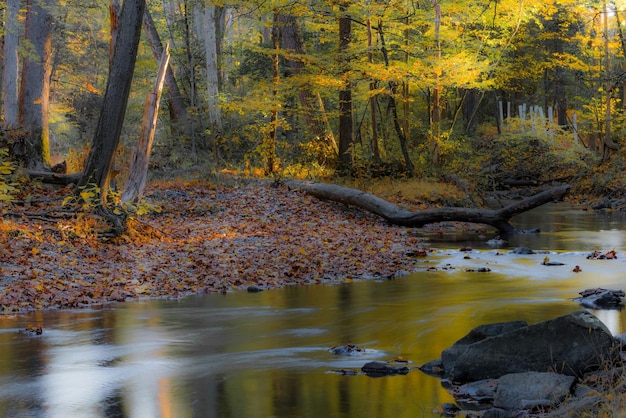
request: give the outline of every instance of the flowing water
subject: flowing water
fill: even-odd
[[[339,370],[357,370],[369,360],[409,359],[412,368],[440,356],[441,351],[479,324],[519,319],[534,323],[581,309],[571,298],[588,287],[625,288],[626,221],[622,216],[571,211],[558,206],[546,205],[517,218],[519,228],[542,227],[541,235],[519,235],[499,250],[465,236],[454,243],[430,242],[439,251],[420,260],[424,270],[403,278],[284,288],[264,292],[192,297],[177,301],[147,301],[121,304],[102,309],[40,312],[28,316],[0,319],[0,416],[13,417],[391,417],[432,417],[438,405],[453,400],[437,379],[413,369],[406,375],[378,378],[332,372]],[[594,312],[616,333],[626,332],[626,319],[620,311]],[[361,355],[346,357],[328,353],[331,346],[350,343],[366,349]],[[616,249],[618,260],[587,260],[585,255],[594,250],[606,251]],[[507,251],[518,246],[551,251],[547,254],[515,255]],[[17,332],[30,324],[44,326],[41,336],[27,336]],[[547,256],[566,265],[545,267],[540,262]],[[474,248],[468,258],[459,248],[468,244]],[[576,264],[583,269],[579,274],[572,271]],[[467,271],[488,268],[489,272]]]

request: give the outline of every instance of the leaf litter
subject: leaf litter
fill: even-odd
[[[376,216],[338,204],[321,201],[298,191],[258,183],[239,187],[180,182],[153,186],[147,200],[162,210],[138,217],[132,222],[129,233],[119,238],[105,240],[97,234],[98,222],[80,210],[69,214],[67,208],[58,206],[69,190],[47,191],[46,198],[11,207],[11,216],[5,216],[0,227],[0,304],[3,314],[55,308],[72,308],[148,298],[179,298],[190,294],[223,293],[251,288],[258,290],[285,286],[347,281],[362,278],[392,278],[401,272],[415,271],[420,261],[406,254],[427,254],[421,239],[414,230],[390,225]],[[60,211],[66,216],[47,216]]]

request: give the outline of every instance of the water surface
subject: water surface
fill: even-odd
[[[31,315],[0,320],[0,416],[39,417],[400,417],[432,417],[438,405],[453,400],[436,379],[412,369],[408,375],[380,378],[341,375],[334,370],[357,370],[368,360],[390,360],[399,356],[409,360],[412,368],[439,357],[441,351],[479,324],[522,319],[533,323],[581,309],[571,298],[586,287],[624,288],[626,240],[625,221],[620,214],[597,214],[567,210],[550,204],[518,218],[518,228],[541,227],[542,234],[517,236],[499,249],[488,245],[485,238],[461,237],[456,243],[431,242],[438,252],[422,260],[421,270],[404,278],[284,288],[264,292],[192,297],[177,301],[150,301],[127,303],[101,309],[39,312]],[[624,314],[617,311],[595,312],[616,333],[626,332]],[[336,356],[327,351],[331,346],[351,343],[367,349],[363,355],[349,357]],[[617,250],[618,260],[587,260],[585,255],[593,250]],[[512,255],[508,250],[524,245],[550,254]],[[17,332],[30,324],[44,327],[42,336],[27,336]],[[549,268],[540,264],[545,256],[566,265]],[[469,244],[475,249],[469,254],[458,249]],[[581,274],[571,271],[576,264],[582,268]],[[467,271],[487,267],[487,273]]]

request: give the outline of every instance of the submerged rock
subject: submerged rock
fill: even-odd
[[[621,309],[625,306],[623,304],[624,290],[612,290],[600,288],[593,289],[587,289],[579,293],[581,296],[572,300],[579,302],[583,306],[587,308],[596,310],[609,309]]]
[[[334,346],[329,349],[330,353],[338,355],[347,355],[347,356],[364,354],[366,350],[354,344],[344,344],[346,345]]]
[[[532,249],[525,247],[517,247],[510,252],[513,254],[517,254],[528,255],[535,254],[535,250],[534,252]]]
[[[410,369],[406,366],[394,366],[389,364],[385,362],[377,361],[373,361],[367,363],[363,366],[361,370],[367,375],[371,377],[380,377],[400,374],[405,375],[409,373]]]

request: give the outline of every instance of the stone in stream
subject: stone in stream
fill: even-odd
[[[579,293],[581,296],[572,300],[579,302],[583,306],[587,308],[596,310],[609,309],[616,309],[621,310],[624,306],[623,304],[624,290],[612,290],[600,288],[595,288],[593,289],[587,289]]]
[[[616,341],[603,323],[591,314],[584,310],[529,326],[524,326],[518,321],[511,323],[495,324],[494,334],[499,329],[505,331],[492,336],[484,333],[485,326],[477,327],[447,350],[442,353],[444,375],[453,382],[463,383],[492,378],[498,378],[506,374],[533,371],[551,371],[571,376],[581,376],[585,373],[615,363],[619,357],[619,353],[615,349]]]
[[[405,366],[394,366],[382,361],[372,361],[367,363],[363,366],[361,370],[367,375],[371,377],[380,377],[394,375],[405,375],[409,373],[410,369]]]

